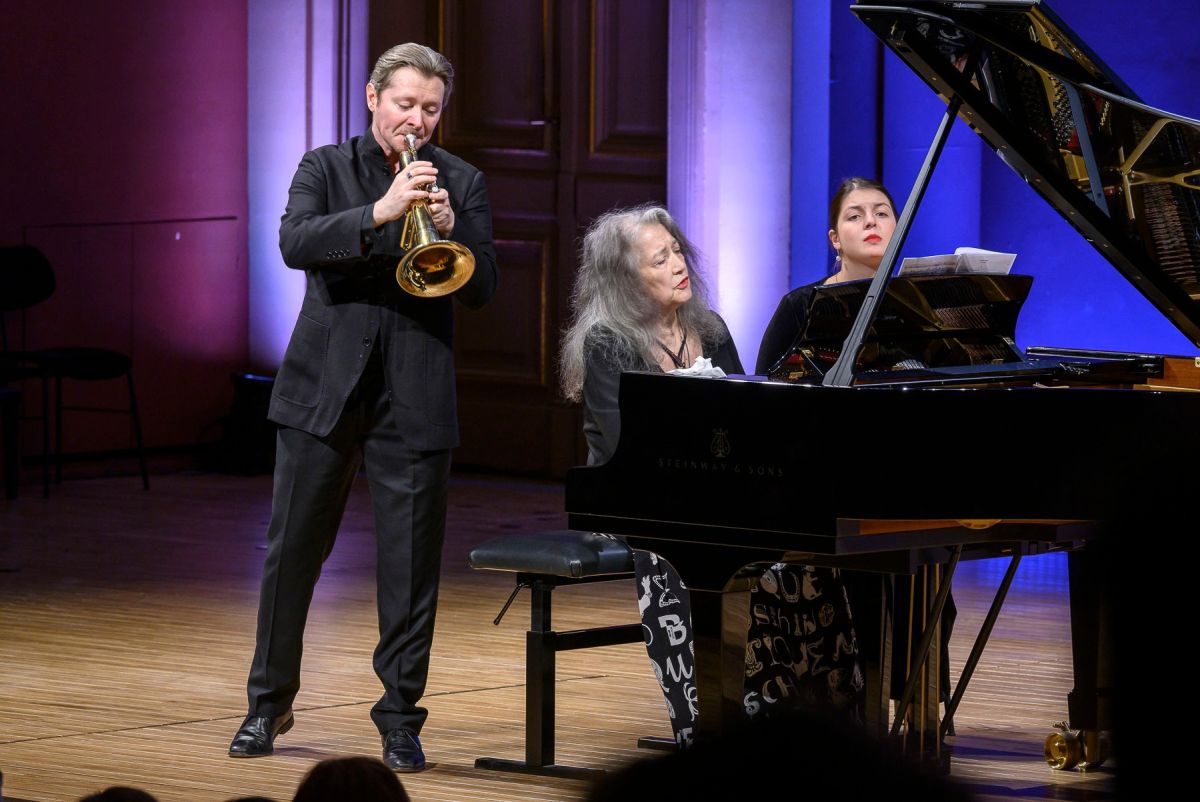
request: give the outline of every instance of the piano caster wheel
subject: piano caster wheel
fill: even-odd
[[[1044,744],[1044,754],[1046,762],[1054,770],[1068,770],[1076,768],[1081,771],[1097,768],[1106,761],[1109,751],[1109,742],[1107,733],[1094,731],[1071,731],[1065,722],[1059,722],[1054,725],[1059,730],[1046,737]]]
[[[1046,762],[1053,770],[1070,770],[1079,764],[1082,758],[1082,745],[1077,734],[1064,727],[1060,730],[1047,736],[1044,743],[1044,755]]]

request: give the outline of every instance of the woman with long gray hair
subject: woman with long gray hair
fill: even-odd
[[[573,318],[564,340],[560,369],[562,391],[569,400],[584,400],[589,465],[608,460],[619,439],[616,387],[621,370],[671,370],[690,366],[703,355],[727,372],[744,372],[725,322],[710,309],[704,280],[695,269],[696,251],[664,208],[650,205],[608,212],[595,220],[585,234],[572,302]]]
[[[576,285],[572,299],[573,320],[566,334],[560,368],[564,396],[583,402],[589,465],[607,461],[616,449],[620,434],[618,391],[622,370],[669,372],[691,366],[702,356],[727,373],[744,373],[731,336],[723,320],[710,308],[694,248],[665,209],[652,205],[605,213],[594,221],[584,237]],[[748,716],[768,715],[795,705],[854,706],[863,686],[856,645],[846,615],[834,615],[846,605],[840,582],[823,589],[822,576],[807,567],[781,564],[766,568],[754,592],[765,615],[754,609],[747,639],[747,669],[744,702]],[[664,694],[677,743],[685,746],[691,739],[697,708],[689,595],[674,568],[656,555],[635,550],[634,566],[647,650]],[[798,648],[780,634],[823,632],[838,622],[828,648],[815,649],[815,642],[801,634]]]
[[[573,318],[564,341],[560,367],[561,387],[566,398],[583,401],[589,465],[605,462],[612,456],[620,436],[618,391],[621,371],[670,371],[691,366],[702,356],[729,374],[744,372],[726,323],[709,307],[704,281],[696,270],[697,253],[668,212],[661,207],[649,205],[605,213],[592,223],[584,238],[572,302]],[[665,697],[676,740],[682,746],[690,741],[697,707],[689,596],[676,571],[659,556],[636,550],[633,561],[648,652]]]

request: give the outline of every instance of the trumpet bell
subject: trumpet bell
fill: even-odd
[[[474,273],[475,257],[466,246],[440,237],[426,203],[421,199],[412,203],[405,217],[399,245],[406,250],[396,269],[396,280],[403,290],[417,297],[434,298],[452,293],[465,284]],[[417,157],[415,135],[409,134],[405,137],[408,148],[401,155],[401,169],[407,168]],[[435,193],[437,184],[427,184],[422,188]]]
[[[396,280],[403,290],[414,296],[431,298],[449,294],[460,288],[470,279],[475,267],[475,257],[465,245],[449,240],[438,240],[414,247],[403,256],[397,267]]]

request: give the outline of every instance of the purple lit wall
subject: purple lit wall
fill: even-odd
[[[88,223],[232,215],[244,212],[244,170],[245,0],[218,0],[200,5],[131,0],[114,5],[76,0],[63,0],[46,9],[30,3],[5,2],[3,34],[5,118],[2,153],[5,190],[0,197],[0,236],[7,241],[19,239],[22,225],[54,223]]]
[[[248,8],[249,77],[247,87],[249,156],[248,160],[250,300],[249,339],[252,365],[271,374],[279,365],[303,299],[305,280],[304,272],[289,269],[283,264],[278,245],[279,220],[286,206],[288,185],[304,152],[320,145],[337,143],[366,130],[365,87],[368,78],[366,44],[367,0],[317,0],[303,4],[288,0],[254,0]]]
[[[4,3],[4,69],[0,77],[5,115],[0,153],[5,192],[0,193],[0,242],[26,242],[44,250],[56,270],[57,288],[51,299],[8,319],[15,348],[86,344],[115,348],[132,355],[147,446],[189,444],[218,435],[217,420],[230,409],[230,373],[246,363],[246,0],[215,0],[201,4],[135,0],[111,4],[66,0],[52,4]],[[129,447],[129,422],[122,416],[73,413],[64,417],[64,449],[69,452]],[[123,383],[65,383],[66,403],[99,406],[126,403]],[[27,455],[41,451],[36,423],[22,426]],[[39,397],[36,385],[26,383],[27,398]]]
[[[717,291],[717,307],[727,321],[743,362],[752,369],[758,342],[778,299],[787,288],[792,196],[789,187],[791,152],[791,16],[789,4],[768,0],[747,0],[738,3],[701,1],[693,3],[672,3],[669,107],[668,204],[702,252],[710,281]]]
[[[248,142],[247,184],[250,226],[248,232],[250,307],[248,326],[252,364],[272,375],[280,361],[304,293],[304,272],[288,270],[283,264],[278,243],[278,223],[287,199],[287,190],[301,155],[310,148],[307,68],[308,18],[304,4],[269,0],[251,3],[248,10],[248,45],[247,120]]]

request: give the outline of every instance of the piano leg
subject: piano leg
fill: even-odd
[[[940,673],[944,655],[941,646],[941,615],[945,599],[938,597],[943,579],[940,565],[922,566],[914,577],[901,577],[900,581],[912,582],[911,607],[906,611],[899,611],[899,619],[911,627],[906,643],[916,652],[911,655],[897,655],[898,659],[907,660],[906,672],[910,684],[916,683],[911,693],[902,693],[892,730],[896,734],[901,724],[901,718],[906,717],[907,724],[902,740],[904,751],[919,755],[922,761],[937,764],[941,762],[942,750],[939,721],[941,692]],[[921,646],[926,648],[922,660]],[[919,640],[921,645],[913,646]]]
[[[894,575],[843,569],[842,577],[848,589],[859,643],[859,654],[865,681],[864,702],[864,721],[867,732],[876,737],[882,738],[888,735],[890,723],[894,612],[892,606]]]
[[[1054,725],[1058,729],[1045,738],[1045,755],[1048,765],[1058,769],[1091,769],[1105,763],[1109,750],[1108,734],[1120,727],[1136,735],[1124,745],[1137,749],[1139,728],[1130,726],[1129,705],[1122,710],[1117,705],[1128,700],[1117,699],[1115,662],[1120,656],[1113,641],[1128,622],[1115,622],[1113,618],[1116,601],[1112,597],[1115,586],[1113,533],[1125,531],[1124,527],[1109,527],[1100,530],[1100,536],[1091,538],[1085,548],[1067,552],[1068,567],[1071,637],[1074,685],[1068,696],[1068,720]],[[1123,780],[1130,779],[1129,769],[1137,763],[1128,752],[1122,762]],[[1155,752],[1153,763],[1162,757]]]
[[[743,703],[745,680],[745,655],[749,616],[749,588],[730,591],[690,589],[699,711],[696,720],[694,738],[699,741],[735,731],[748,722]]]
[[[1086,549],[1068,552],[1068,566],[1074,686],[1068,697],[1069,728],[1073,730],[1096,731],[1111,729],[1112,716],[1109,704],[1113,688],[1111,674],[1111,650],[1106,643],[1108,612],[1105,608],[1107,596],[1102,590],[1105,582],[1104,557],[1099,543]]]
[[[881,738],[898,733],[902,719],[892,720],[891,696],[902,697],[906,678],[915,672],[917,677],[907,705],[911,722],[903,737],[910,742],[924,721],[925,748],[936,754],[940,738],[935,731],[943,688],[939,678],[946,655],[942,647],[944,639],[940,630],[944,617],[934,614],[940,587],[949,583],[953,567],[937,565],[919,568],[917,574],[881,574],[858,570],[842,571],[850,594],[865,681],[864,722],[869,733]],[[931,621],[926,668],[922,670],[919,655],[922,634]],[[942,609],[949,601],[948,592]]]
[[[876,644],[874,639],[863,648],[868,692],[866,716],[869,733],[899,737],[903,751],[942,773],[949,772],[949,750],[943,747],[939,718],[942,688],[940,667],[945,657],[941,636],[942,614],[949,596],[950,582],[962,551],[956,546],[947,565],[933,564],[919,567],[915,575],[888,577],[884,583],[906,583],[911,592],[902,595],[909,601],[902,609],[896,609],[894,603],[898,594],[888,593],[878,620],[880,642]],[[888,727],[888,686],[892,672],[892,660],[897,660],[907,681],[899,695],[895,717]],[[892,647],[892,626],[906,627],[907,633],[904,653],[895,653]],[[873,613],[877,606],[872,598],[870,605],[858,605],[864,614]],[[874,657],[873,650],[879,653],[881,660]]]

